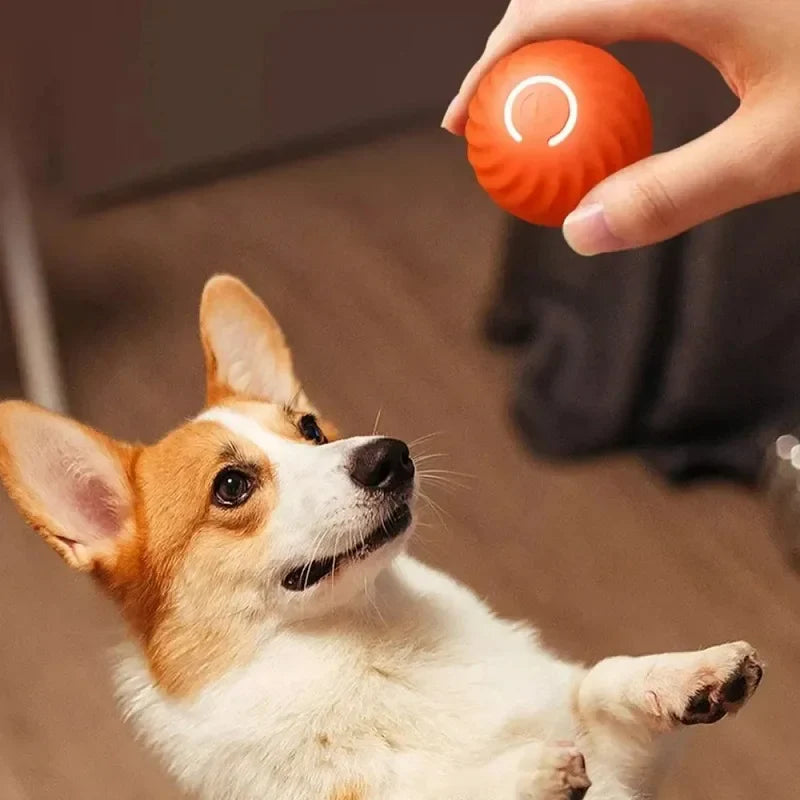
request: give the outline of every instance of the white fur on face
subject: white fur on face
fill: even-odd
[[[269,552],[270,570],[282,577],[289,570],[315,560],[336,555],[357,545],[385,521],[393,509],[357,485],[349,475],[348,463],[355,449],[379,437],[364,436],[348,438],[321,446],[290,440],[271,431],[248,415],[224,407],[216,407],[205,412],[196,419],[218,423],[235,436],[245,439],[262,451],[271,465],[275,483],[277,502],[263,531],[270,541]],[[366,562],[359,565],[351,564],[347,571],[355,571],[353,567],[366,568]],[[396,553],[396,548],[386,548]]]

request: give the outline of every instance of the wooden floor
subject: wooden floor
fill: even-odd
[[[196,331],[196,307],[202,282],[216,270],[242,275],[267,300],[290,336],[306,386],[319,405],[351,432],[369,431],[381,409],[380,431],[409,438],[438,433],[422,449],[446,454],[441,467],[471,474],[465,489],[430,493],[445,510],[443,524],[430,512],[415,548],[421,556],[462,578],[502,612],[535,620],[550,644],[579,659],[700,646],[745,637],[757,645],[770,664],[766,682],[742,717],[692,734],[662,790],[664,800],[796,800],[799,788],[800,580],[785,569],[766,532],[767,516],[756,498],[724,485],[672,492],[625,458],[567,467],[542,464],[523,450],[509,425],[506,411],[515,367],[513,358],[486,350],[477,331],[492,280],[502,232],[499,217],[472,185],[458,144],[436,133],[419,133],[86,217],[53,233],[47,251],[73,413],[117,436],[150,440],[198,409],[201,398],[201,356]],[[5,800],[125,800],[178,797],[150,757],[134,743],[115,712],[106,671],[107,649],[121,634],[113,610],[85,579],[71,574],[17,519],[4,497],[0,502],[0,799]],[[0,346],[3,392],[17,393],[8,340]]]

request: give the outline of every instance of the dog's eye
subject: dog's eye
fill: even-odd
[[[241,505],[250,497],[254,484],[253,478],[240,470],[232,468],[226,468],[218,473],[213,483],[213,499],[216,505],[227,507],[235,507]]]
[[[314,415],[310,414],[304,414],[301,418],[298,424],[299,430],[305,439],[319,445],[326,444],[328,440],[321,430]]]

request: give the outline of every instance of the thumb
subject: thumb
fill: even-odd
[[[572,249],[584,256],[647,245],[667,239],[703,222],[740,207],[786,193],[794,189],[791,177],[782,167],[779,143],[763,136],[764,131],[774,131],[777,136],[784,127],[779,117],[765,113],[764,109],[746,109],[743,105],[735,114],[719,126],[701,137],[674,150],[645,159],[611,176],[594,188],[565,220],[563,227],[564,237]]]

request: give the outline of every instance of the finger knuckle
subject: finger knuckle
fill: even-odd
[[[759,196],[768,197],[795,191],[800,187],[800,160],[798,156],[797,133],[800,129],[796,120],[796,105],[791,109],[783,109],[771,118],[771,125],[754,130],[749,138],[741,143],[737,157],[737,166],[741,181],[747,183]],[[796,101],[800,101],[800,96],[796,96]]]
[[[641,178],[634,183],[632,189],[633,200],[640,220],[648,228],[663,230],[672,227],[679,214],[679,207],[674,197],[659,176],[651,172]]]

